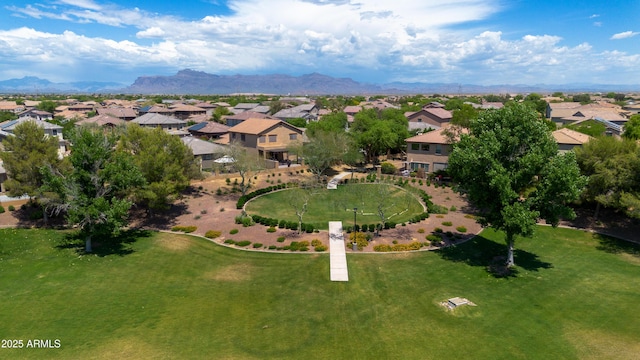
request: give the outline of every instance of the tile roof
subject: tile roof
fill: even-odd
[[[408,143],[422,143],[445,144],[450,144],[450,138],[443,132],[452,127],[444,127],[439,129],[438,129],[425,133],[412,137],[406,139],[405,141]],[[467,129],[462,128],[461,133],[468,133]]]
[[[162,114],[149,112],[130,121],[142,125],[147,125],[180,124],[186,124],[186,121],[181,120],[173,117],[167,116]]]
[[[28,117],[24,117],[19,119],[15,120],[6,121],[0,124],[0,130],[8,132],[12,132],[15,128],[15,127],[24,122],[28,121],[32,121],[36,123],[36,125],[48,130],[48,129],[61,130],[64,128],[61,126],[44,121],[35,119]]]
[[[233,115],[229,115],[225,117],[225,119],[238,120],[245,120],[251,118],[273,119],[275,118],[269,115],[257,112],[250,111],[246,111],[244,112]]]
[[[231,127],[216,122],[210,121],[206,121],[194,125],[186,129],[189,131],[193,131],[196,132],[214,134],[220,134],[227,133]]]
[[[111,125],[116,126],[126,124],[126,121],[119,118],[110,114],[102,114],[96,116],[78,121],[75,125],[79,126],[85,124],[97,124],[98,126]]]
[[[132,108],[114,107],[112,108],[96,108],[96,112],[101,115],[108,114],[112,115],[119,118],[134,118],[138,116],[137,112]]]
[[[279,126],[285,126],[297,131],[300,133],[304,132],[300,129],[281,120],[275,119],[270,119],[250,118],[229,129],[229,132],[250,134],[254,135],[258,135],[274,127]]]
[[[450,119],[452,118],[452,114],[450,111],[446,110],[443,108],[425,108],[424,111],[433,114],[433,115],[438,117],[441,119]]]
[[[586,143],[592,139],[592,137],[588,135],[566,128],[562,128],[553,132],[552,134],[556,142],[560,144],[581,145]]]

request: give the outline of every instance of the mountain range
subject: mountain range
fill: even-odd
[[[79,82],[58,83],[32,76],[0,81],[0,93],[27,93],[31,94],[46,93],[58,93],[149,94],[220,94],[247,93],[285,95],[289,94],[302,95],[325,95],[340,94],[345,95],[368,94],[480,94],[529,93],[533,92],[546,93],[558,91],[567,93],[588,92],[627,92],[640,91],[640,85],[567,84],[563,85],[481,85],[450,83],[406,83],[398,82],[383,84],[360,83],[349,78],[337,78],[317,73],[295,76],[281,74],[263,75],[218,75],[187,69],[170,76],[140,76],[130,85],[112,82],[83,81]]]

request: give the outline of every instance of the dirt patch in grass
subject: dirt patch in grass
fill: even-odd
[[[640,352],[640,343],[635,339],[633,334],[626,336],[615,336],[610,333],[593,330],[578,330],[567,332],[565,336],[568,340],[576,349],[578,358],[583,359],[633,359],[637,359]]]
[[[189,239],[184,237],[168,236],[162,236],[164,237],[159,237],[156,241],[157,244],[166,249],[174,251],[184,251],[190,247],[191,243]]]
[[[251,267],[244,264],[241,265],[231,265],[218,270],[205,273],[204,278],[219,281],[233,282],[246,281],[251,280]]]

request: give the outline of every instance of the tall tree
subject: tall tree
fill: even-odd
[[[43,183],[43,178],[40,172],[40,168],[44,166],[51,166],[55,168],[59,167],[61,161],[58,157],[58,138],[46,135],[44,129],[36,124],[34,121],[26,121],[16,126],[13,136],[9,136],[3,140],[3,144],[5,152],[0,153],[2,159],[9,178],[6,183],[7,190],[11,196],[17,196],[28,195],[32,197],[36,197],[40,195],[39,190]]]
[[[317,131],[313,136],[309,138],[309,142],[303,145],[302,152],[305,163],[316,177],[317,182],[320,180],[324,171],[341,160],[342,156],[345,152],[345,147],[348,143],[347,136],[343,133],[336,133],[324,131]]]
[[[586,178],[581,175],[573,154],[560,155],[549,130],[532,107],[520,104],[512,104],[501,109],[482,113],[477,120],[470,122],[469,134],[462,134],[459,143],[455,144],[449,159],[448,171],[467,195],[469,199],[480,211],[479,223],[505,232],[508,249],[506,265],[510,267],[514,265],[514,245],[516,236],[532,236],[537,220],[542,219],[557,227],[560,218],[570,218],[576,215],[568,205],[577,198],[586,182]]]
[[[134,163],[131,154],[115,151],[116,138],[114,135],[84,127],[71,134],[72,149],[69,158],[73,169],[66,173],[59,173],[48,167],[42,167],[42,173],[45,179],[42,191],[53,192],[58,195],[57,202],[49,204],[57,211],[66,213],[67,220],[70,225],[77,225],[85,239],[85,252],[92,252],[92,239],[99,236],[105,241],[117,235],[128,222],[128,212],[133,203],[128,196],[134,188],[144,185],[144,178]]]
[[[597,220],[601,206],[623,211],[629,216],[640,217],[640,209],[633,205],[640,200],[640,155],[638,145],[633,140],[621,140],[611,137],[599,137],[576,149],[578,162],[583,173],[589,177],[588,185],[582,195],[586,201],[596,203],[594,218]]]
[[[624,127],[624,131],[622,137],[627,139],[634,140],[640,140],[640,113],[635,115],[631,116],[627,122]]]
[[[159,210],[166,209],[179,193],[188,187],[191,180],[201,177],[198,164],[191,150],[176,136],[171,135],[160,128],[149,129],[141,127],[136,124],[129,124],[118,145],[119,150],[132,154],[135,163],[142,173],[146,181],[146,185],[137,192],[138,200],[148,205],[150,209]]]

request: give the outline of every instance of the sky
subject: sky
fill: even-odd
[[[313,73],[350,78],[360,82],[377,84],[397,82],[452,83],[486,85],[515,84],[574,84],[578,83],[636,85],[640,82],[640,0],[610,1],[575,0],[192,0],[2,0],[0,15],[0,80],[35,76],[55,82],[87,81],[108,81],[130,85],[138,76],[173,75],[180,70],[191,69],[221,75],[285,74],[296,76]]]

